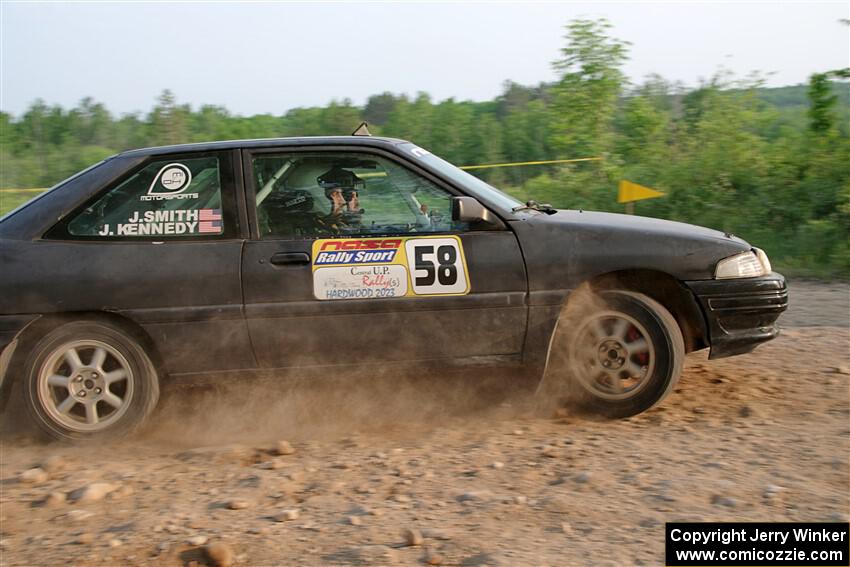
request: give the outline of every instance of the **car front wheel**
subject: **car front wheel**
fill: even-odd
[[[553,341],[549,372],[545,379],[566,387],[571,398],[584,408],[607,417],[622,418],[643,412],[661,401],[673,388],[681,373],[685,352],[681,330],[670,312],[655,300],[643,294],[624,290],[610,290],[592,294],[585,294],[571,301],[561,318]]]
[[[26,362],[24,395],[27,408],[37,426],[51,437],[62,440],[79,440],[126,435],[136,429],[152,411],[159,397],[158,376],[154,365],[139,343],[119,327],[100,321],[78,321],[65,324],[52,330],[35,345]]]

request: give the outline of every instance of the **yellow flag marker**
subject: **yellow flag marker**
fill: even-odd
[[[621,180],[619,184],[619,189],[617,203],[626,203],[665,196],[665,193],[625,180]]]

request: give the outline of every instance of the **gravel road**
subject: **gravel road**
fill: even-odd
[[[389,371],[375,381],[279,380],[170,391],[151,428],[137,438],[108,446],[73,447],[35,442],[7,414],[0,437],[0,565],[483,565],[662,565],[665,521],[848,521],[850,515],[850,287],[846,283],[791,282],[791,310],[784,316],[782,337],[748,355],[708,362],[705,352],[690,354],[678,389],[660,407],[625,421],[597,421],[574,415],[535,416],[509,388],[479,387],[484,378],[464,373],[425,380],[396,376]]]

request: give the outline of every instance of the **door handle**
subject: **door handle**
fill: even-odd
[[[285,253],[281,252],[273,255],[270,260],[271,264],[276,265],[302,265],[310,263],[310,256],[306,253],[301,252],[291,253]]]

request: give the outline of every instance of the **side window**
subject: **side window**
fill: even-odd
[[[222,161],[219,155],[206,155],[198,157],[163,159],[151,162],[128,178],[114,186],[70,220],[66,229],[69,236],[86,237],[101,237],[105,239],[142,238],[153,238],[157,240],[176,238],[217,236],[225,233],[227,220],[222,213]]]
[[[264,154],[253,158],[253,172],[255,176],[257,215],[262,237],[298,237],[313,238],[342,235],[429,233],[464,230],[468,228],[465,223],[456,223],[451,220],[451,201],[452,195],[425,178],[389,160],[373,155],[353,153],[315,153]]]

